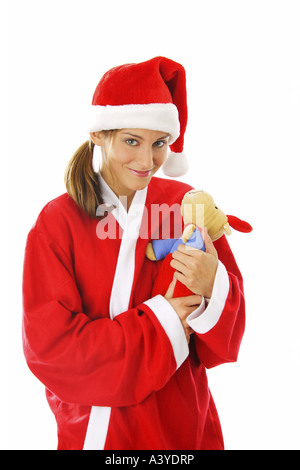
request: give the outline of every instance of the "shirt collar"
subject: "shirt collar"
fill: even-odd
[[[144,210],[148,187],[141,190],[136,191],[128,212],[127,213],[126,206],[126,197],[119,197],[114,193],[110,187],[106,182],[99,171],[99,178],[101,195],[103,200],[105,204],[112,204],[116,207],[111,212],[123,230],[130,219],[132,220],[133,218],[138,217],[140,218],[141,214]]]

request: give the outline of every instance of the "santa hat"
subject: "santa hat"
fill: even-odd
[[[156,57],[148,61],[136,64],[128,64],[116,67],[110,70],[103,76],[95,90],[90,111],[90,116],[88,128],[89,133],[105,130],[128,128],[139,128],[155,130],[170,133],[170,152],[163,168],[165,174],[172,177],[181,176],[187,172],[188,166],[187,160],[183,152],[184,138],[187,122],[186,76],[182,65],[164,57]]]

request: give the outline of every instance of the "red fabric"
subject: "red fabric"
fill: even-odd
[[[68,195],[64,194],[46,205],[28,236],[25,254],[23,285],[24,310],[23,319],[23,340],[25,357],[31,370],[45,386],[49,404],[56,417],[58,428],[58,449],[82,449],[92,404],[112,407],[105,449],[223,449],[223,439],[218,417],[207,383],[205,368],[236,360],[244,326],[244,304],[241,277],[225,238],[216,243],[219,256],[228,269],[231,286],[227,301],[219,323],[205,335],[193,335],[189,346],[190,354],[178,370],[170,340],[153,312],[143,302],[150,298],[158,264],[145,259],[146,246],[150,238],[139,238],[136,249],[136,267],[129,309],[112,320],[109,316],[109,300],[121,240],[100,240],[96,235],[97,221],[88,218]],[[149,186],[146,207],[150,210],[151,204],[180,202],[184,193],[191,188],[181,183],[153,178]]]
[[[182,88],[185,87],[185,72],[182,65],[164,57],[156,57],[147,61],[135,64],[134,63],[117,66],[106,72],[96,87],[93,97],[92,104],[104,106],[114,106],[138,104],[165,103],[173,103],[173,95],[178,77],[182,75]]]
[[[172,259],[172,252],[163,259],[165,260],[160,261],[160,267],[152,289],[152,296],[161,295],[165,295],[169,286],[173,279],[175,269],[171,267],[170,263]],[[181,297],[191,295],[193,295],[192,291],[191,291],[183,284],[179,281],[177,281],[175,287],[173,297]]]

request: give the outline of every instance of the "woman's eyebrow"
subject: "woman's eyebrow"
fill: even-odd
[[[167,135],[162,136],[156,140],[161,140],[165,139],[170,138],[170,134],[165,134]]]
[[[122,132],[123,135],[127,135],[133,137],[138,138],[142,140],[144,140],[142,136],[137,135],[130,133],[126,132]]]
[[[136,138],[143,140],[145,139],[141,136],[126,132],[122,132],[121,134],[130,136]],[[166,135],[165,135],[161,137],[160,137],[155,141],[157,141],[168,138],[171,136],[168,134]]]

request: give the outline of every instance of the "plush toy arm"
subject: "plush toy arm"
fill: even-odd
[[[154,252],[152,243],[150,241],[147,245],[146,250],[146,256],[149,260],[154,261],[156,260],[155,252]]]
[[[192,235],[195,230],[196,226],[194,224],[190,224],[186,226],[183,233],[182,238],[183,243],[185,243],[190,239]]]

